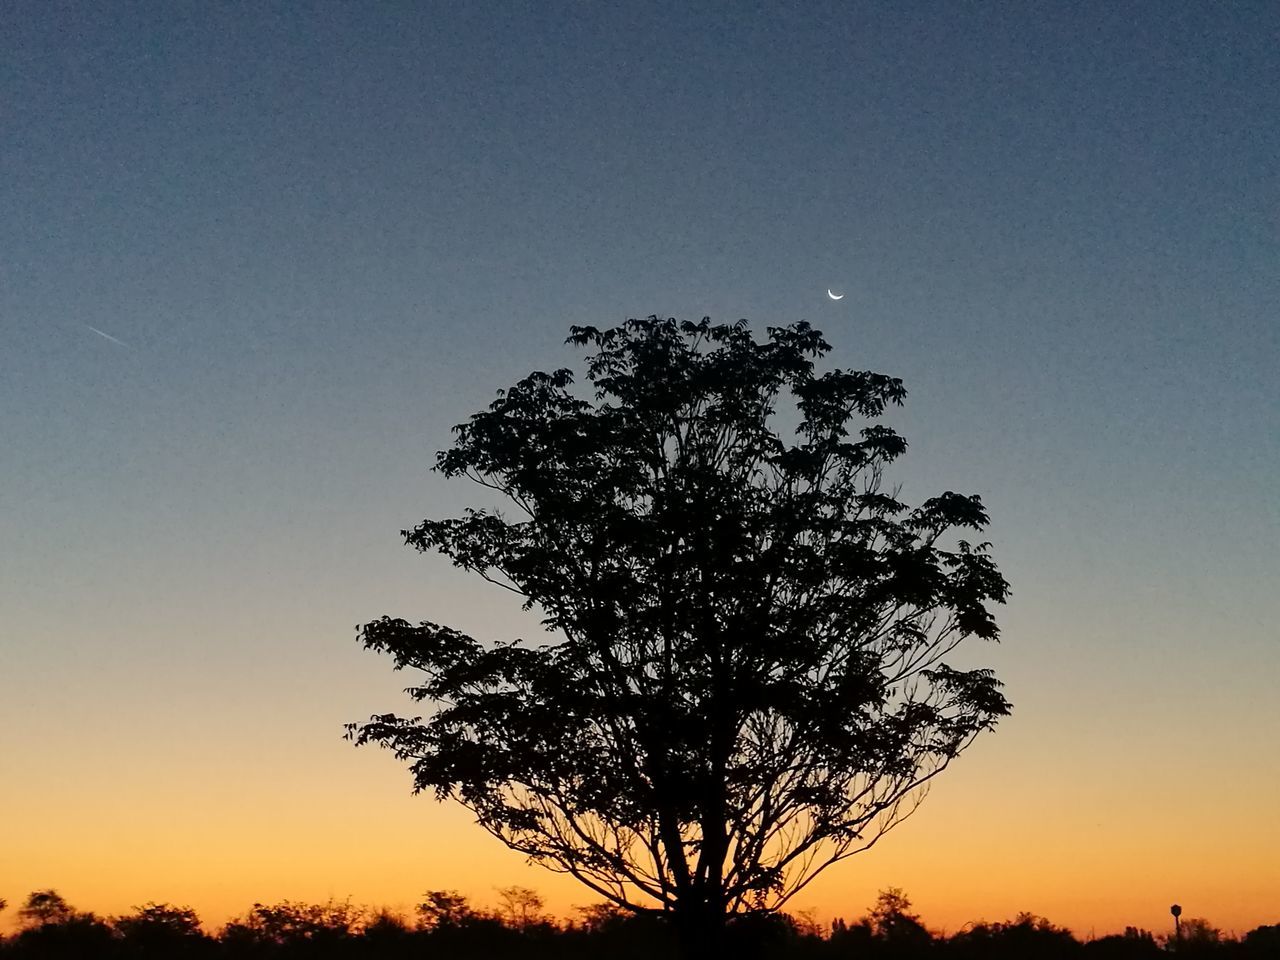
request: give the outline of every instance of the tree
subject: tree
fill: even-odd
[[[279,946],[306,943],[322,943],[331,945],[357,936],[366,912],[348,901],[330,900],[323,904],[309,904],[285,900],[269,906],[256,902],[245,917],[233,919],[224,926],[221,939],[224,943],[237,944],[249,943]]]
[[[128,945],[132,955],[169,958],[187,956],[195,956],[207,951],[211,944],[202,929],[200,920],[195,910],[188,906],[179,906],[151,902],[135,908],[132,914],[117,917],[112,920],[112,926]]]
[[[1205,952],[1211,950],[1224,941],[1222,931],[1215,927],[1205,917],[1181,918],[1178,935],[1168,935],[1163,938],[1166,949],[1192,953]]]
[[[415,910],[419,917],[418,925],[422,929],[432,930],[440,928],[460,927],[478,917],[465,896],[453,890],[427,891],[424,895],[424,901],[415,906]]]
[[[411,934],[409,925],[403,915],[386,908],[380,908],[370,914],[364,925],[363,935],[366,940],[384,946],[407,942]]]
[[[449,626],[384,617],[360,628],[362,644],[424,674],[409,695],[433,708],[429,718],[380,715],[347,728],[356,744],[379,743],[410,764],[416,788],[461,801],[485,829],[532,860],[573,876],[607,900],[630,910],[668,912],[689,946],[717,941],[728,915],[779,908],[826,866],[867,848],[914,810],[931,778],[1010,709],[990,670],[957,668],[943,660],[965,637],[997,638],[989,603],[1004,601],[1008,587],[985,548],[954,536],[988,523],[980,498],[947,492],[910,509],[883,486],[883,471],[907,446],[891,428],[874,421],[906,395],[901,381],[877,373],[813,369],[830,347],[806,322],[769,330],[761,343],[744,327],[648,318],[608,330],[574,326],[567,342],[594,349],[585,371],[595,397],[575,393],[570,370],[531,373],[455,430],[456,443],[437,457],[437,471],[476,482],[508,509],[470,509],[460,518],[426,520],[403,536],[418,551],[436,551],[538,608],[551,641],[483,643]]]
[[[31,928],[67,922],[76,915],[76,911],[56,890],[49,889],[40,891],[34,891],[29,894],[23,906],[17,913],[24,927]]]
[[[145,936],[155,936],[175,939],[202,936],[201,922],[195,910],[188,906],[179,907],[174,905],[151,902],[134,908],[134,913],[113,918],[113,926],[126,937]]]
[[[1025,957],[1035,957],[1050,960],[1077,956],[1081,950],[1081,945],[1068,929],[1057,926],[1047,919],[1028,912],[1021,912],[1013,920],[994,923],[981,922],[975,923],[953,936],[949,942],[950,952],[958,958],[972,957],[976,960],[1020,960]],[[1142,950],[1141,940],[1135,937],[1120,944],[1136,953]],[[1103,948],[1115,950],[1113,946]]]
[[[1259,926],[1245,934],[1242,941],[1247,956],[1280,956],[1280,924]]]
[[[917,914],[911,912],[911,902],[901,888],[891,887],[879,892],[875,905],[869,911],[868,920],[874,937],[892,944],[913,947],[930,941],[931,936]]]
[[[1115,934],[1088,941],[1083,946],[1083,950],[1089,957],[1137,960],[1137,958],[1158,958],[1165,952],[1157,945],[1155,936],[1149,930],[1127,926],[1122,934]]]
[[[91,912],[77,911],[56,890],[46,889],[30,893],[17,913],[22,929],[10,943],[15,956],[48,957],[104,957],[112,954],[114,936],[108,924]]]
[[[538,924],[546,922],[545,904],[541,896],[533,889],[521,886],[510,886],[498,889],[499,901],[498,916],[512,929],[526,931]]]

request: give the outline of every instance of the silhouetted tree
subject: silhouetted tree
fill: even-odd
[[[1244,948],[1245,955],[1249,957],[1280,957],[1280,924],[1260,926],[1246,933],[1241,942]]]
[[[611,903],[598,903],[585,906],[579,906],[574,908],[579,917],[577,928],[593,933],[625,924],[632,915]]]
[[[202,933],[199,917],[193,909],[188,906],[179,907],[169,904],[159,904],[150,901],[146,905],[134,908],[134,913],[114,918],[112,922],[114,927],[124,935],[134,937],[154,932],[177,938],[196,936]]]
[[[1109,935],[1090,941],[1082,946],[1091,958],[1114,958],[1114,960],[1153,958],[1161,956],[1162,952],[1151,932],[1143,929],[1127,926],[1123,934]]]
[[[400,958],[418,958],[424,956],[424,951],[418,942],[425,934],[413,931],[403,916],[387,909],[383,908],[371,912],[363,927],[362,935],[364,951],[357,951],[355,956],[366,956],[380,960],[396,960]]]
[[[209,949],[210,941],[201,928],[199,917],[191,907],[152,903],[134,908],[134,913],[114,918],[110,924],[128,945],[128,955],[142,957],[186,957],[195,956]]]
[[[833,919],[829,942],[835,950],[836,956],[862,957],[871,954],[874,940],[874,934],[870,919],[865,917],[849,923],[842,918]]]
[[[917,914],[910,912],[911,902],[900,888],[891,887],[880,892],[875,903],[869,912],[868,919],[873,936],[885,942],[912,945],[927,942],[931,936]]]
[[[1199,917],[1182,918],[1180,922],[1180,939],[1173,934],[1164,937],[1166,949],[1172,949],[1187,954],[1197,954],[1209,952],[1225,941],[1222,932],[1211,924],[1207,919]]]
[[[91,912],[76,911],[56,890],[48,889],[30,893],[18,913],[22,928],[9,944],[7,954],[20,958],[43,958],[49,960],[68,958],[111,957],[116,943],[109,925]]]
[[[533,889],[521,886],[511,886],[498,889],[499,899],[498,916],[513,929],[526,930],[538,924],[545,924],[548,920],[545,910],[545,904],[541,896]]]
[[[435,929],[439,927],[461,926],[477,916],[466,897],[454,890],[438,890],[425,892],[423,902],[416,905],[415,910],[419,918],[418,924],[421,929]]]
[[[1011,921],[993,923],[979,922],[953,936],[949,942],[950,951],[953,956],[978,960],[1020,960],[1026,956],[1053,960],[1075,956],[1080,951],[1081,945],[1068,929],[1057,926],[1045,918],[1024,911]]]
[[[364,911],[346,901],[329,901],[323,904],[299,903],[285,900],[271,905],[256,903],[245,916],[228,922],[224,927],[220,938],[224,944],[236,947],[268,946],[297,948],[306,944],[314,953],[321,946],[331,951],[335,944],[349,940],[360,932]]]
[[[436,551],[539,608],[553,642],[484,644],[450,627],[384,617],[361,628],[362,643],[426,674],[410,695],[433,708],[428,720],[382,715],[348,728],[356,743],[380,743],[411,764],[416,788],[461,801],[493,835],[537,862],[571,874],[607,900],[637,912],[656,905],[674,918],[688,945],[714,946],[729,914],[778,908],[828,865],[867,848],[914,809],[930,779],[1010,709],[990,671],[952,667],[943,660],[966,636],[997,637],[988,602],[1003,602],[1008,587],[984,549],[953,536],[958,528],[983,529],[988,518],[978,497],[944,493],[911,510],[882,485],[882,472],[907,446],[889,426],[871,422],[851,434],[856,418],[874,421],[906,395],[900,380],[870,372],[813,371],[830,346],[806,323],[771,329],[762,344],[744,327],[650,319],[607,330],[574,327],[568,342],[596,350],[586,364],[595,402],[575,394],[570,370],[530,374],[456,430],[456,443],[436,464],[447,477],[468,477],[506,500],[516,515],[479,508],[457,519],[428,520],[403,535],[412,547]],[[784,413],[798,421],[789,432],[777,424]]]
[[[24,927],[33,927],[66,922],[76,915],[76,912],[56,890],[48,889],[31,892],[18,912],[19,919]]]

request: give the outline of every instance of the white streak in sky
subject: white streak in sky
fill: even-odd
[[[90,325],[86,324],[84,325],[93,332],[106,339],[121,346],[127,348],[127,344],[113,336],[98,329]]]

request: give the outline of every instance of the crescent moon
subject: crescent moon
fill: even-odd
[[[830,299],[834,301],[838,301],[844,298],[845,294],[835,295],[829,288],[826,293]]]

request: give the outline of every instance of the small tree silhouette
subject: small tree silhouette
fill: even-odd
[[[56,958],[107,957],[111,955],[114,945],[114,934],[109,925],[92,913],[77,911],[55,890],[47,889],[30,893],[18,913],[22,929],[10,943],[17,957]]]
[[[1180,934],[1176,936],[1172,934],[1163,937],[1166,949],[1193,954],[1209,952],[1225,942],[1224,934],[1203,917],[1180,918]]]
[[[1114,958],[1114,960],[1140,960],[1145,957],[1152,960],[1164,954],[1152,932],[1131,926],[1127,926],[1122,934],[1109,935],[1085,943],[1083,947],[1089,957],[1100,958]]]
[[[170,958],[190,956],[213,945],[202,929],[198,915],[191,907],[151,902],[134,908],[134,913],[113,918],[111,925],[126,943],[129,955]]]
[[[1280,924],[1260,926],[1246,933],[1241,941],[1245,948],[1246,955],[1252,957],[1280,957]]]
[[[880,892],[875,903],[868,913],[868,918],[874,936],[884,940],[913,940],[928,939],[929,934],[918,916],[910,911],[911,901],[900,888],[890,887]]]
[[[150,902],[145,905],[133,908],[135,913],[114,918],[112,923],[117,930],[129,937],[153,933],[176,938],[202,935],[201,923],[195,911],[189,906],[180,907],[165,903]]]
[[[77,913],[55,889],[32,891],[18,912],[19,921],[26,927],[33,927],[67,922]]]
[[[415,911],[419,917],[418,924],[420,929],[432,930],[440,928],[460,927],[477,917],[477,912],[471,907],[467,898],[455,890],[433,890],[423,894],[424,900],[415,906]]]
[[[949,944],[954,955],[975,960],[1020,960],[1024,957],[1036,957],[1045,960],[1073,957],[1079,952],[1081,945],[1066,928],[1058,927],[1046,918],[1022,911],[1014,920],[994,923],[979,922],[952,937]]]
[[[527,930],[538,924],[545,924],[548,920],[545,910],[545,903],[541,896],[533,889],[521,886],[511,886],[498,889],[499,899],[499,915],[506,924],[514,929]]]
[[[309,943],[331,943],[346,940],[358,934],[364,917],[363,909],[351,906],[350,901],[329,901],[323,904],[305,904],[286,900],[269,906],[257,902],[244,917],[230,921],[223,929],[221,940],[225,943],[282,946]]]

